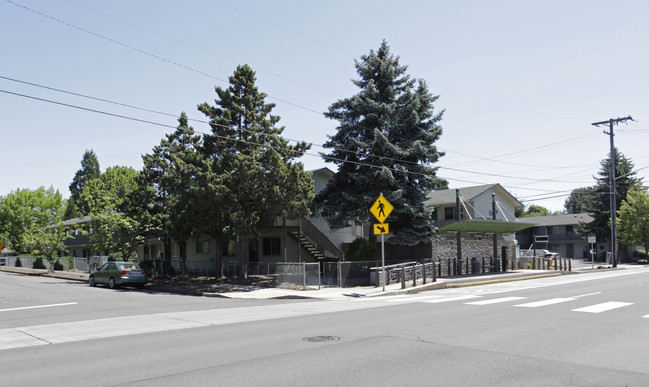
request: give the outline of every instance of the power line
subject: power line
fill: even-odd
[[[69,91],[44,85],[8,77],[0,75],[0,79],[3,79],[19,83],[67,94],[120,106],[171,117],[177,118],[177,115],[160,111],[106,99]],[[549,179],[520,178],[499,174],[493,174],[441,166],[437,168],[473,174],[516,179],[534,182],[550,182],[575,183],[575,181],[565,181]],[[416,165],[420,163],[383,156],[370,154],[364,156],[384,159],[403,164]],[[189,121],[227,128],[229,126],[208,122],[210,121],[188,118]],[[51,101],[16,93],[8,93],[39,100],[46,102]],[[362,156],[364,155],[357,152],[340,149],[339,151],[346,153]],[[52,101],[50,102],[70,107],[76,106]],[[325,147],[321,144],[310,143],[311,146]],[[286,140],[298,143],[303,140],[287,139]],[[321,155],[324,158],[335,161],[340,160],[330,157],[325,157]],[[131,119],[126,116],[115,115],[113,116]],[[95,111],[95,109],[82,108],[84,110]],[[144,120],[142,122],[151,122]],[[95,112],[102,112],[97,110]]]
[[[247,62],[232,58],[205,48],[173,37],[138,25],[115,17],[69,0],[62,0],[68,3],[107,18],[129,26],[180,44],[208,54],[213,55],[238,64]],[[339,97],[339,95],[330,91],[311,85],[301,81],[284,76],[258,66],[254,66],[257,70],[294,83],[331,95]]]
[[[24,9],[49,19],[65,25],[91,35],[137,52],[146,55],[173,65],[193,72],[219,81],[227,84],[228,81],[194,68],[188,66],[175,61],[152,53],[147,51],[108,37],[70,23],[14,2],[11,0],[4,0],[7,2]],[[311,112],[321,115],[322,113],[313,109],[302,106],[279,98],[268,95],[268,98]]]
[[[123,115],[66,103],[9,91],[0,89],[0,92],[7,94],[62,106],[104,115],[168,128],[177,129],[177,127],[170,125]],[[361,162],[341,159],[325,155],[306,152],[295,151],[296,153],[324,159],[326,161],[332,161],[352,164],[374,168],[386,168],[392,172],[409,174],[426,177],[436,177],[436,176],[423,173],[387,167],[388,166],[374,164],[367,162]],[[195,133],[233,141],[237,141],[251,145],[261,146],[265,146],[269,147],[269,145],[260,143],[237,139],[231,137],[215,135],[214,133],[206,133],[198,130],[194,130]],[[440,166],[433,169],[446,169],[482,175],[486,175],[484,173],[448,168]],[[520,178],[503,175],[491,174],[486,174],[492,176],[525,180],[538,180],[540,179]],[[450,180],[465,182],[476,184],[481,184],[473,181],[451,178],[447,178]],[[396,159],[390,159],[396,162],[415,164],[414,163]],[[224,127],[229,127],[226,125],[222,125],[211,123],[209,124]],[[372,157],[380,158],[380,156],[370,155]],[[284,150],[283,148],[276,148]]]

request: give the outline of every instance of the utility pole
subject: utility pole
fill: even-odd
[[[603,133],[610,135],[610,201],[611,223],[611,247],[613,262],[612,266],[617,268],[617,243],[616,220],[616,184],[615,167],[616,161],[614,145],[614,133],[613,128],[615,124],[629,120],[633,121],[631,115],[623,118],[611,119],[604,121],[592,123],[593,126],[608,125],[609,127],[609,132],[603,131]]]

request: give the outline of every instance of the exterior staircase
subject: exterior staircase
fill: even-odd
[[[329,258],[340,260],[344,260],[344,252],[337,246],[307,218],[301,218],[300,220],[299,227],[293,228],[287,233],[291,237],[314,258],[318,260]]]
[[[292,238],[298,242],[300,246],[306,250],[312,257],[318,260],[324,259],[325,255],[318,249],[312,241],[303,234],[298,231],[292,231],[288,233]]]

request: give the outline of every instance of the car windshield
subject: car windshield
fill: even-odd
[[[122,263],[118,265],[121,270],[140,270],[139,266],[137,264],[133,263]]]

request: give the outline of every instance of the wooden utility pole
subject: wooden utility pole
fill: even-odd
[[[614,145],[614,133],[613,128],[615,124],[629,120],[633,121],[631,115],[623,118],[611,119],[604,121],[592,123],[594,126],[607,125],[609,126],[609,132],[602,131],[610,136],[610,200],[611,222],[611,247],[613,262],[612,266],[617,267],[618,258],[617,255],[617,243],[616,220],[616,184],[615,167],[616,161]]]

